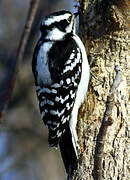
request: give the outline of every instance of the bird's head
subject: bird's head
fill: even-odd
[[[51,40],[53,41],[60,40],[64,39],[65,36],[72,33],[73,34],[75,30],[75,15],[68,11],[58,11],[60,12],[56,12],[49,15],[45,17],[41,24],[40,30],[41,32],[41,37],[46,40]]]

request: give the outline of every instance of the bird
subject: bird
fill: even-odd
[[[44,123],[48,128],[48,142],[51,147],[55,147],[59,146],[67,174],[72,174],[77,167],[78,163],[78,158],[80,150],[76,128],[78,116],[78,111],[81,105],[84,101],[87,91],[88,87],[90,70],[89,69],[89,65],[85,48],[81,40],[77,34],[75,29],[76,23],[76,19],[77,13],[72,13],[66,10],[62,10],[57,12],[52,13],[46,16],[41,23],[40,28],[40,35],[38,41],[34,50],[32,61],[32,71],[34,76],[35,86],[41,117]]]

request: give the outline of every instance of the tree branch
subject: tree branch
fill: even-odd
[[[107,132],[108,127],[113,124],[112,114],[112,110],[115,104],[114,98],[114,94],[115,94],[118,87],[121,82],[122,74],[120,70],[119,66],[115,66],[116,76],[113,82],[113,84],[109,92],[109,94],[107,98],[106,107],[106,108],[102,122],[97,138],[95,151],[94,162],[94,167],[93,174],[94,180],[101,180],[102,178],[102,161],[104,150],[104,146],[106,138]]]
[[[19,61],[22,59],[24,52],[27,42],[31,28],[36,12],[36,11],[38,7],[39,0],[32,0],[30,6],[29,12],[27,18],[24,30],[22,35],[21,38],[17,52],[16,58],[18,62]]]
[[[30,6],[30,7],[27,18],[23,33],[22,34],[21,38],[17,52],[15,60],[13,67],[13,72],[10,78],[10,80],[8,86],[7,92],[5,96],[4,102],[2,108],[0,110],[0,123],[2,123],[2,115],[5,108],[12,93],[15,81],[17,70],[18,72],[18,65],[21,60],[22,60],[24,53],[24,52],[27,42],[31,28],[36,12],[36,11],[38,7],[39,0],[32,0]]]

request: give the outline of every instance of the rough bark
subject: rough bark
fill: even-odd
[[[101,83],[97,82],[92,76],[90,79],[89,87],[86,100],[80,109],[79,114],[79,119],[77,128],[81,150],[79,162],[79,166],[73,178],[79,180],[99,180],[103,179],[110,180],[126,180],[130,179],[130,175],[128,165],[129,157],[129,131],[128,122],[130,119],[130,111],[129,113],[130,105],[129,98],[130,76],[130,59],[129,43],[130,39],[128,38],[129,34],[129,21],[128,16],[130,11],[129,8],[129,2],[122,0],[113,1],[101,0],[103,1],[81,0],[79,9],[80,15],[79,33],[86,47],[89,61],[91,64],[91,71],[103,82]],[[116,75],[115,68],[117,65],[121,70],[121,78],[119,84],[115,89],[112,99],[109,99],[110,91],[114,82],[114,79]],[[111,111],[108,115],[108,123],[105,127],[103,123],[108,103],[108,98],[112,104]],[[100,133],[105,130],[105,133]]]

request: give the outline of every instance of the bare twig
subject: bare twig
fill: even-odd
[[[104,148],[104,144],[106,137],[108,126],[112,124],[113,123],[113,119],[111,118],[112,114],[112,110],[115,104],[114,99],[114,95],[118,87],[121,82],[122,73],[121,72],[119,66],[116,66],[115,70],[116,72],[116,76],[113,82],[113,84],[109,92],[109,94],[107,98],[106,107],[106,108],[102,122],[97,139],[95,151],[94,162],[94,167],[93,174],[94,180],[101,180],[102,178],[102,161]]]
[[[26,46],[29,35],[31,28],[36,12],[38,6],[39,0],[32,0],[31,3],[29,11],[26,22],[25,26],[20,42],[17,53],[16,57],[17,61],[20,61],[22,58],[24,53],[25,47]]]
[[[2,122],[2,115],[6,105],[7,104],[10,97],[12,93],[15,81],[17,70],[18,72],[18,65],[21,60],[22,60],[24,52],[27,42],[31,28],[36,12],[38,6],[39,0],[32,0],[30,6],[30,7],[27,18],[24,30],[22,35],[21,38],[17,52],[15,62],[15,64],[13,68],[13,72],[9,82],[8,88],[5,100],[3,107],[0,112],[0,122]]]

